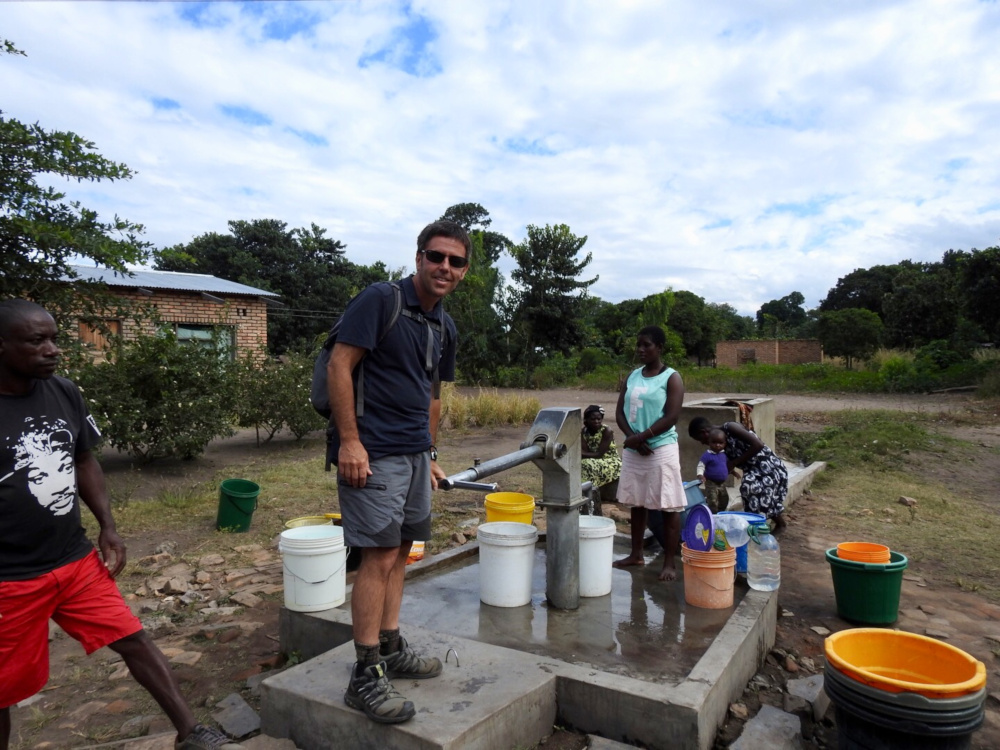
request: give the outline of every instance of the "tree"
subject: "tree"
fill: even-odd
[[[887,343],[891,346],[912,348],[924,346],[934,340],[947,340],[955,329],[959,319],[958,306],[953,301],[957,298],[951,273],[938,263],[916,264],[900,272],[894,279],[892,292],[884,301],[884,311]]]
[[[755,334],[755,321],[753,317],[740,315],[735,307],[727,303],[709,303],[709,307],[716,317],[719,330],[717,341],[726,340],[744,340],[753,338]]]
[[[960,268],[960,283],[965,317],[983,329],[991,342],[1000,346],[1000,247],[991,247],[981,251],[973,249]]]
[[[526,239],[511,250],[518,266],[511,274],[516,286],[513,292],[513,312],[511,330],[520,361],[530,382],[530,373],[543,357],[558,352],[567,355],[585,341],[585,328],[582,321],[580,300],[587,289],[597,281],[597,276],[589,280],[577,280],[592,259],[590,252],[580,261],[577,256],[588,238],[574,236],[567,225],[541,226],[528,225]]]
[[[820,311],[828,311],[858,308],[870,310],[884,320],[883,306],[886,299],[892,292],[894,278],[903,270],[914,265],[907,261],[900,264],[888,265],[877,265],[867,269],[856,269],[849,274],[840,278],[819,305]]]
[[[469,268],[462,282],[448,297],[446,303],[448,311],[455,321],[459,336],[457,355],[457,365],[464,382],[477,383],[487,381],[497,368],[506,363],[505,339],[499,306],[503,277],[489,261],[483,247],[483,233],[474,231],[471,236],[472,248]]]
[[[27,297],[45,305],[57,318],[64,318],[71,312],[93,317],[130,312],[103,284],[64,283],[77,277],[69,266],[80,257],[129,276],[129,264],[141,264],[149,255],[149,244],[138,239],[143,227],[115,216],[111,221],[101,221],[97,213],[68,198],[66,193],[50,185],[63,179],[75,181],[129,180],[134,173],[125,165],[107,159],[96,152],[95,144],[69,131],[47,131],[38,124],[25,124],[0,112],[0,298]],[[14,55],[25,55],[4,39],[4,52]]]
[[[587,320],[596,338],[596,344],[623,364],[631,362],[634,356],[635,339],[637,332],[641,327],[640,322],[643,305],[642,300],[625,300],[616,304],[593,298],[587,298],[586,307],[590,307],[591,311]]]
[[[326,230],[313,224],[308,228],[288,229],[286,223],[275,219],[260,219],[252,221],[229,221],[230,234],[207,233],[195,238],[189,243],[159,250],[156,254],[156,269],[203,273],[279,293],[287,303],[287,307],[270,310],[268,318],[268,347],[272,353],[280,354],[290,350],[309,351],[317,338],[326,332],[351,298],[371,282],[389,279],[385,265],[378,263],[370,267],[356,265],[345,259],[345,245],[326,236]]]
[[[477,203],[462,203],[449,207],[440,218],[455,221],[469,232],[472,243],[469,269],[463,281],[447,299],[446,306],[449,313],[454,319],[459,333],[457,364],[463,381],[477,383],[488,380],[497,369],[508,362],[503,315],[502,317],[504,278],[495,265],[502,251],[513,246],[504,235],[487,230],[492,221],[487,210]]]
[[[776,338],[783,338],[791,336],[795,330],[806,322],[807,318],[806,311],[801,307],[805,299],[800,292],[794,291],[784,297],[764,303],[758,311],[756,318],[759,331],[763,334]]]
[[[818,321],[818,335],[825,354],[832,356],[841,356],[845,358],[847,369],[852,369],[853,360],[870,358],[879,347],[884,327],[880,318],[875,312],[860,308],[845,308],[847,309],[821,312]]]
[[[681,290],[674,293],[674,303],[668,319],[668,326],[680,335],[686,354],[696,358],[699,366],[714,357],[715,347],[723,329],[723,322],[713,309],[705,303],[704,299],[688,291]]]
[[[488,230],[492,222],[487,210],[478,203],[462,203],[450,206],[440,218],[454,221],[462,226],[471,234],[478,231],[482,237],[482,250],[487,264],[495,264],[504,250],[509,252],[513,244],[505,235]]]

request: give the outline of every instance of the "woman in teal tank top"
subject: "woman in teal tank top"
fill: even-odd
[[[679,547],[680,527],[680,513],[686,506],[675,426],[683,405],[684,389],[681,375],[661,362],[666,339],[663,330],[656,326],[648,326],[639,331],[636,347],[638,360],[644,365],[631,373],[620,393],[616,413],[616,422],[625,435],[621,472],[617,497],[622,504],[630,507],[631,533],[631,552],[628,556],[614,562],[614,567],[644,566],[643,541],[649,511],[663,512],[666,545],[664,564],[659,579],[669,581],[676,580],[675,558]]]

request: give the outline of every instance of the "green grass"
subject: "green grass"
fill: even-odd
[[[828,470],[818,475],[811,491],[821,499],[813,502],[803,501],[802,523],[813,519],[839,541],[868,541],[887,545],[944,582],[977,591],[994,601],[1000,601],[1000,545],[995,544],[1000,532],[1000,519],[989,499],[972,493],[964,485],[940,478],[975,470],[970,457],[974,451],[996,452],[943,434],[940,427],[949,422],[938,415],[875,411],[846,411],[829,414],[829,425],[818,433],[795,433],[782,429],[778,439],[784,451],[805,462],[828,461]],[[913,508],[899,504],[900,495],[917,500]]]

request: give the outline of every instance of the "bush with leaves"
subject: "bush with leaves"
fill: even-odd
[[[165,331],[153,336],[143,336],[131,341],[120,341],[110,349],[106,363],[84,365],[70,375],[81,388],[108,444],[145,461],[171,456],[190,458],[201,454],[211,440],[233,434],[232,417],[236,392],[233,374],[233,363],[222,357],[216,348],[179,343],[173,331]]]
[[[270,441],[279,430],[287,428],[298,440],[310,432],[325,428],[326,422],[314,410],[310,402],[312,363],[310,359],[300,354],[288,353],[278,359],[268,358],[262,359],[262,353],[255,354],[248,353],[235,364],[238,375],[236,417],[238,426],[257,429],[258,445],[262,430],[265,435],[264,442]]]

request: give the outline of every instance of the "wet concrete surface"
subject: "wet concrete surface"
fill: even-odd
[[[408,582],[401,612],[402,622],[484,643],[506,647],[612,673],[661,684],[677,684],[683,681],[717,636],[748,589],[742,577],[734,585],[734,607],[716,610],[688,606],[684,601],[683,566],[678,566],[679,580],[670,584],[656,579],[663,561],[660,555],[647,553],[645,566],[613,571],[611,595],[581,599],[578,611],[563,611],[549,606],[545,599],[546,573],[545,547],[542,543],[534,549],[532,597],[529,605],[509,608],[494,607],[479,602],[480,574],[477,556],[444,570]],[[616,542],[615,558],[627,554],[627,543]]]

